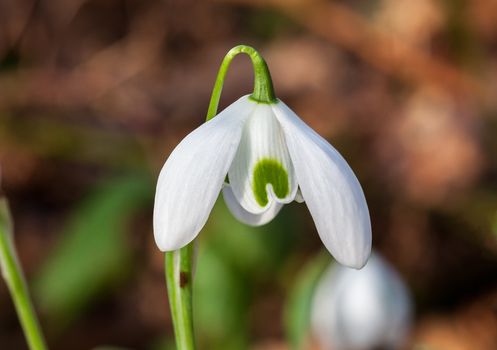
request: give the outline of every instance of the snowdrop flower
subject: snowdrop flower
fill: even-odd
[[[349,166],[336,149],[301,120],[286,104],[275,98],[270,76],[265,62],[254,49],[249,53],[254,65],[255,75],[254,93],[240,98],[212,119],[203,124],[185,137],[173,151],[162,168],[157,185],[154,210],[154,232],[157,245],[163,251],[172,251],[183,247],[193,240],[205,224],[220,191],[234,216],[244,223],[257,226],[265,224],[272,220],[284,205],[293,201],[306,202],[323,243],[340,263],[360,269],[366,262],[371,250],[371,226],[367,204],[359,182]]]
[[[403,345],[410,327],[411,315],[411,300],[407,289],[400,277],[378,254],[373,253],[364,269],[357,271],[333,264],[324,274],[317,287],[313,302],[311,317],[311,328],[323,350],[341,350],[398,349]]]

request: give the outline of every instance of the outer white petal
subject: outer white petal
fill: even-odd
[[[173,150],[162,169],[157,184],[154,209],[154,235],[156,243],[162,251],[169,251],[179,249],[193,240],[205,224],[222,187],[225,178],[240,141],[244,123],[248,116],[257,105],[244,96],[228,107],[217,116],[193,131]]]
[[[240,205],[238,201],[234,195],[232,190],[229,185],[224,187],[222,191],[224,199],[231,213],[240,221],[248,225],[255,226],[260,226],[265,224],[271,221],[279,212],[283,206],[283,204],[273,201],[267,209],[266,211],[261,214],[254,214],[247,211]]]
[[[308,126],[282,102],[280,101],[272,107],[285,133],[286,141],[293,164],[300,189],[315,223],[318,232],[325,246],[339,262],[350,267],[361,268],[366,263],[371,251],[371,226],[368,208],[362,189],[355,175],[343,157],[331,145]]]
[[[242,136],[237,152],[229,171],[229,181],[235,197],[244,209],[254,214],[261,214],[267,211],[272,202],[288,203],[293,201],[297,189],[297,185],[291,160],[286,146],[283,132],[279,123],[274,115],[271,105],[265,104],[258,104],[256,108],[245,124]],[[267,203],[263,205],[257,201],[255,186],[256,183],[254,173],[256,166],[262,160],[273,160],[280,164],[287,174],[288,186],[288,193],[281,198],[276,195],[272,184],[268,183],[265,185],[266,195],[260,198],[267,199]]]

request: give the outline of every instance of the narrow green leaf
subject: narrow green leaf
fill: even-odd
[[[75,211],[67,226],[60,236],[60,240],[54,250],[40,270],[35,282],[35,296],[48,318],[56,328],[62,327],[77,317],[91,301],[117,282],[127,276],[130,270],[130,248],[126,235],[130,215],[150,201],[154,189],[148,177],[131,175],[105,182],[92,191]]]
[[[199,348],[232,350],[248,348],[248,324],[247,320],[249,303],[246,282],[236,270],[217,250],[212,244],[207,244],[200,247],[195,275],[194,292],[195,318],[196,330],[199,340]]]
[[[287,338],[292,349],[297,350],[304,349],[310,326],[310,319],[313,295],[317,284],[323,272],[329,265],[331,261],[330,255],[327,251],[323,251],[306,264],[297,277],[294,286],[290,292],[285,308],[285,329]]]

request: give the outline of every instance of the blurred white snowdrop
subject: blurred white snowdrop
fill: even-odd
[[[397,272],[376,253],[373,253],[365,267],[359,271],[333,264],[323,275],[317,287],[313,301],[311,316],[311,326],[313,335],[320,345],[322,350],[356,350],[379,349],[397,349],[401,348],[407,337],[411,324],[412,304],[409,292]]]
[[[288,106],[275,97],[270,76],[265,62],[255,50],[245,47],[241,51],[249,54],[254,63],[255,77],[254,93],[241,98],[186,136],[170,155],[160,173],[157,185],[154,210],[154,231],[156,244],[163,251],[172,251],[182,248],[193,240],[205,224],[216,200],[221,190],[228,206],[235,217],[244,223],[257,226],[265,224],[272,220],[284,205],[293,201],[306,202],[324,245],[340,263],[360,269],[367,261],[371,248],[371,226],[367,204],[361,187],[354,173],[338,151],[301,120]]]

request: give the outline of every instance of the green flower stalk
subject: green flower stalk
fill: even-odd
[[[206,119],[207,122],[215,116],[216,116],[219,102],[226,74],[232,61],[238,54],[243,53],[247,54],[250,58],[252,62],[254,71],[254,90],[250,98],[257,102],[270,104],[276,102],[276,98],[270,73],[267,64],[260,54],[254,48],[244,45],[240,45],[231,49],[224,58],[219,69],[211,97]]]
[[[12,222],[7,201],[0,193],[0,264],[3,277],[8,287],[26,338],[30,349],[33,350],[43,350],[47,349],[43,335],[32,304],[29,296],[28,289],[14,246],[12,235]]]
[[[194,242],[182,248],[165,253],[165,262],[166,280],[173,323],[177,346],[178,350],[191,350],[195,349],[192,300],[193,276]],[[230,50],[223,60],[218,73],[211,97],[206,118],[207,122],[216,116],[222,90],[227,71],[234,57],[241,53],[248,54],[253,64],[254,72],[254,91],[250,98],[260,103],[272,103],[276,101],[271,77],[266,63],[260,54],[253,48],[243,45],[239,45]]]

